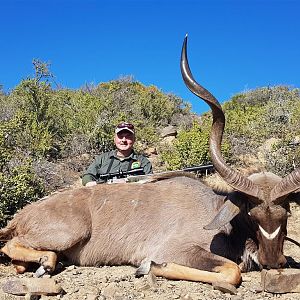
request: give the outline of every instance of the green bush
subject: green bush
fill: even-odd
[[[32,163],[30,159],[26,160],[20,158],[20,160],[14,163],[11,161],[12,166],[4,172],[0,172],[0,226],[3,227],[12,216],[21,208],[28,203],[35,201],[44,195],[44,189],[43,184],[36,176],[32,167]]]
[[[86,156],[91,160],[94,155],[113,148],[114,125],[122,121],[133,122],[137,128],[137,150],[141,152],[148,147],[157,147],[159,155],[160,169],[181,169],[185,167],[210,163],[208,141],[211,128],[211,113],[205,114],[199,118],[190,112],[191,106],[175,95],[164,93],[155,86],[146,86],[130,77],[125,77],[96,85],[87,85],[77,90],[54,88],[53,76],[49,70],[49,65],[38,60],[33,60],[35,75],[21,81],[17,87],[6,95],[0,87],[0,217],[2,225],[22,206],[60,187],[70,184],[71,178],[76,178],[87,163]],[[300,137],[300,128],[299,124],[300,104],[299,90],[281,86],[257,89],[236,95],[223,105],[227,121],[222,146],[222,154],[228,163],[237,166],[243,165],[242,156],[248,153],[257,158],[262,154],[261,147],[270,137],[274,137],[280,141],[264,155],[263,167],[284,176],[300,164],[300,156],[295,137]],[[160,129],[169,125],[175,125],[178,130],[178,137],[170,144],[161,145],[158,133]],[[68,171],[73,175],[67,178]]]
[[[224,108],[227,122],[225,132],[225,139],[229,141],[232,152],[234,155],[229,158],[229,162],[238,165],[244,165],[240,158],[249,153],[254,158],[260,161],[260,166],[265,169],[283,176],[289,173],[295,166],[299,166],[299,160],[296,154],[297,150],[293,145],[293,141],[295,137],[300,136],[299,115],[300,111],[300,102],[299,89],[291,89],[285,86],[277,86],[273,87],[261,88],[255,90],[246,92],[235,96],[229,101],[224,104]],[[270,138],[274,138],[280,141],[274,148],[266,152],[262,151],[262,147]]]
[[[211,127],[210,122],[210,118],[207,118],[201,125],[195,121],[190,129],[186,130],[179,131],[177,138],[173,141],[172,145],[166,144],[161,150],[161,160],[167,165],[167,169],[173,170],[180,169],[191,166],[206,164],[210,163],[209,146],[209,136]],[[222,148],[223,156],[227,158],[229,151],[229,147],[228,143],[224,142]]]
[[[158,126],[164,126],[168,124],[175,113],[186,119],[191,118],[190,108],[179,98],[173,95],[166,95],[155,87],[147,87],[129,77],[125,77],[95,86],[87,85],[77,90],[54,88],[53,77],[49,69],[49,64],[34,59],[33,63],[35,72],[34,77],[29,77],[23,80],[9,94],[4,94],[1,88],[0,95],[0,182],[1,193],[0,218],[3,225],[19,208],[29,202],[34,201],[45,194],[70,183],[67,177],[68,167],[71,174],[82,171],[81,155],[87,153],[91,156],[113,148],[113,137],[115,125],[122,121],[133,122],[137,128],[137,139],[141,142],[137,150],[142,151],[148,146],[155,144],[158,140],[156,131]]]

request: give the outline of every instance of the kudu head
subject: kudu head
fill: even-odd
[[[195,81],[189,67],[187,56],[187,35],[184,40],[181,57],[181,72],[185,83],[189,90],[197,96],[205,101],[211,108],[213,118],[209,144],[211,158],[215,169],[219,174],[246,203],[247,213],[244,218],[251,218],[244,221],[249,222],[256,233],[257,244],[258,248],[258,260],[261,266],[268,268],[280,268],[287,262],[283,254],[283,245],[287,230],[287,219],[289,195],[296,192],[300,187],[300,169],[297,169],[282,179],[281,177],[268,172],[256,174],[247,177],[236,170],[227,165],[222,156],[221,151],[221,145],[223,133],[225,125],[225,117],[221,105],[213,95],[203,87]],[[204,228],[207,229],[215,229],[220,228],[229,222],[241,212],[240,206],[236,205],[232,201],[227,200],[213,221]]]

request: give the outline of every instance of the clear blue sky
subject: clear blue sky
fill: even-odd
[[[119,78],[126,75],[132,75],[134,79],[148,86],[153,84],[165,92],[171,92],[192,103],[193,112],[200,113],[209,110],[208,106],[189,92],[182,81],[179,66],[179,60],[183,38],[188,32],[189,40],[188,49],[190,66],[197,81],[207,88],[222,102],[227,100],[236,93],[262,86],[285,84],[300,88],[300,1],[293,0],[124,0],[0,0],[0,54],[0,82],[7,93],[22,80],[33,73],[32,59],[36,58],[50,63],[57,82],[64,87],[77,89],[87,83],[96,84]]]

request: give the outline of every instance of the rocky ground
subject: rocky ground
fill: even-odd
[[[115,300],[154,299],[166,300],[173,299],[190,300],[232,299],[236,300],[245,299],[280,299],[284,300],[293,299],[300,299],[300,294],[291,293],[281,294],[275,294],[264,292],[259,292],[261,277],[260,272],[251,272],[243,275],[243,281],[241,285],[237,290],[237,294],[233,295],[213,289],[212,285],[193,282],[167,280],[162,278],[154,278],[149,275],[142,278],[135,278],[134,273],[135,269],[129,266],[92,268],[90,267],[79,267],[71,265],[64,268],[52,277],[62,286],[64,293],[60,295],[50,296],[41,296],[41,300],[50,300],[57,299],[70,300],[81,299],[92,300],[117,299]],[[300,242],[299,226],[300,222],[300,207],[292,204],[292,214],[289,220],[288,236]],[[2,285],[9,280],[15,278],[24,278],[33,277],[33,273],[28,272],[23,275],[16,275],[12,267],[9,263],[6,265],[0,264],[0,284]],[[285,253],[288,258],[293,258],[294,262],[293,267],[299,267],[300,257],[300,251],[299,247],[287,241],[285,247]],[[16,296],[5,293],[0,289],[0,300],[35,299],[31,296]]]

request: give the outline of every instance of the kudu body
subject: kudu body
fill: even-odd
[[[50,272],[54,270],[58,253],[63,253],[72,263],[88,266],[129,264],[138,267],[137,274],[146,274],[150,270],[156,275],[168,278],[208,282],[221,281],[237,284],[241,281],[240,269],[237,263],[243,263],[248,270],[253,259],[259,267],[277,268],[283,267],[286,261],[282,251],[284,239],[286,235],[287,213],[289,197],[300,187],[300,177],[298,169],[283,179],[271,173],[253,174],[248,178],[227,166],[222,157],[220,149],[225,120],[224,114],[217,100],[194,80],[189,68],[186,55],[187,37],[182,48],[181,69],[184,80],[189,89],[209,104],[213,113],[213,122],[210,140],[210,148],[212,161],[216,170],[225,181],[233,188],[234,192],[225,196],[212,190],[197,179],[185,173],[173,173],[149,176],[152,182],[141,184],[137,183],[109,185],[100,185],[93,187],[83,187],[58,193],[36,203],[31,204],[22,209],[6,227],[0,231],[0,239],[8,239],[7,243],[1,250],[13,260],[19,273],[25,271],[28,262],[37,262]]]

